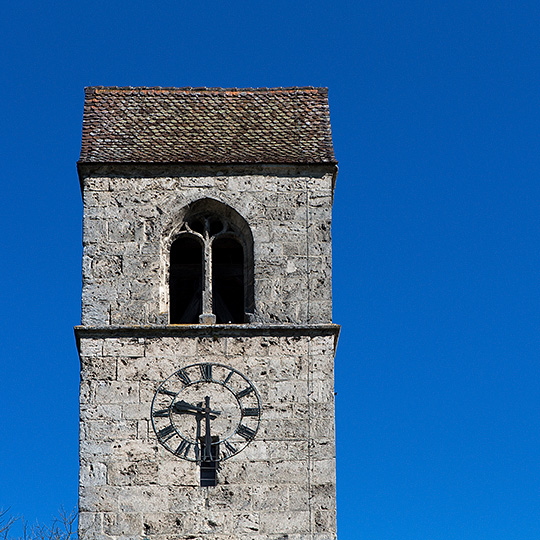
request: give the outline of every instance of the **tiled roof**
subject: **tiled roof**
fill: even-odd
[[[85,95],[81,163],[163,163],[167,162],[210,163],[335,163],[331,135],[327,94],[327,89],[309,87],[240,89],[204,88],[90,87],[85,89]]]

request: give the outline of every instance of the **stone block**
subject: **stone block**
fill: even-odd
[[[287,350],[280,355],[272,356],[268,358],[268,375],[271,380],[278,381],[282,381],[294,379],[307,379],[308,373],[308,363],[304,357],[293,354],[287,355]]]
[[[227,341],[225,338],[209,337],[201,337],[197,339],[197,356],[205,358],[213,356],[222,357],[227,353]]]
[[[85,420],[84,426],[85,428],[85,440],[102,441],[117,441],[125,439],[137,439],[137,422],[132,420],[128,421],[94,420]]]
[[[139,402],[139,383],[135,381],[96,381],[93,385],[95,393],[95,400],[97,404],[118,404],[135,403]]]
[[[254,502],[257,496],[254,492],[253,495],[251,486],[237,485],[233,486],[229,485],[218,484],[218,485],[207,491],[205,503],[210,510],[223,511],[229,511],[232,509],[243,511],[251,510],[252,506],[252,499]],[[227,464],[222,464],[222,468],[226,468]]]
[[[101,460],[104,461],[108,459],[112,452],[112,443],[109,441],[93,441],[81,440],[79,444],[79,450],[81,463],[85,461],[90,462]]]
[[[313,470],[312,475],[314,484],[335,484],[335,459],[327,459],[325,460],[314,460],[312,467]]]
[[[335,435],[335,428],[334,419],[329,417],[325,418],[313,418],[311,425],[311,433],[314,438],[321,439],[333,440]]]
[[[90,381],[82,380],[80,384],[79,390],[79,394],[80,406],[85,405],[90,403],[94,403],[95,397],[95,383]]]
[[[311,443],[311,455],[314,460],[320,460],[335,459],[336,455],[334,439],[332,438],[325,439],[321,439],[318,434],[312,431],[313,439]],[[328,430],[327,432],[333,433],[333,430]]]
[[[308,382],[301,380],[288,380],[284,381],[277,381],[273,383],[269,389],[268,399],[270,403],[277,404],[282,404],[295,402],[302,403],[307,403],[308,399]]]
[[[192,363],[191,359],[196,355],[197,349],[197,341],[194,339],[185,339],[170,337],[162,337],[158,338],[147,338],[145,346],[145,356],[155,360],[160,359],[169,359],[174,361],[178,368],[186,362]]]
[[[143,531],[142,522],[142,517],[140,513],[130,513],[122,512],[120,513],[107,513],[103,514],[103,532],[108,535],[113,536],[118,536],[141,535]]]
[[[92,538],[94,535],[103,533],[103,514],[99,513],[91,512],[79,512],[78,520],[79,538]]]
[[[236,533],[243,533],[252,534],[257,533],[260,529],[259,514],[255,512],[239,512],[241,513],[236,512],[227,517],[229,518],[230,522],[230,528],[231,532]]]
[[[176,488],[184,486],[191,487],[198,487],[200,482],[199,477],[199,469],[195,463],[177,459],[171,454],[167,455],[168,451],[160,447],[160,452],[161,458],[158,462],[158,484],[161,486],[173,486]]]
[[[79,512],[117,512],[119,508],[118,499],[120,491],[120,488],[116,486],[87,486],[81,483],[79,490]]]
[[[146,419],[139,419],[137,422],[137,438],[144,440],[145,440],[149,439],[152,429],[150,425],[150,421]],[[153,433],[152,436],[153,438]]]
[[[133,403],[122,407],[121,417],[127,420],[147,420],[150,416],[150,406],[146,403]]]
[[[305,511],[298,511],[294,512],[287,512],[279,513],[273,512],[265,513],[261,512],[260,517],[260,521],[261,531],[267,533],[272,534],[309,533],[310,529],[309,524],[309,512]]]
[[[184,518],[184,532],[188,534],[187,538],[192,538],[192,535],[201,535],[202,538],[206,539],[210,535],[217,535],[225,531],[229,532],[227,526],[228,516],[224,513],[219,513],[211,512],[203,506],[198,512],[187,512],[183,514]]]
[[[154,538],[158,535],[167,535],[166,538],[174,538],[178,535],[183,533],[184,529],[184,518],[183,514],[167,512],[164,511],[160,512],[143,514],[142,519],[143,536]]]
[[[288,483],[295,484],[298,486],[307,486],[308,476],[308,465],[304,455],[296,456],[294,460],[275,462],[271,462],[269,479],[266,481],[271,481],[275,482],[277,478],[282,482],[286,481]]]
[[[334,377],[333,354],[330,353],[325,355],[321,354],[311,354],[309,359],[310,361],[311,369],[310,370],[312,379],[317,380],[328,380],[333,381]]]
[[[104,356],[110,356],[115,357],[119,356],[128,357],[140,357],[144,356],[145,350],[145,342],[144,338],[109,338],[104,341],[103,350]]]
[[[86,177],[84,180],[84,189],[92,191],[109,191],[109,178],[105,177]]]
[[[82,421],[91,420],[105,420],[114,421],[122,419],[122,407],[119,403],[114,405],[90,405],[92,406],[82,405],[80,409],[80,417]]]
[[[227,190],[234,192],[239,192],[264,191],[266,186],[266,179],[261,176],[249,176],[232,176],[228,178],[227,185]]]
[[[309,426],[307,421],[294,418],[275,418],[277,419],[267,420],[265,419],[261,420],[260,429],[262,438],[266,440],[286,440],[307,439],[309,432]]]
[[[90,244],[95,244],[103,241],[102,239],[107,237],[108,228],[108,224],[105,220],[101,219],[94,219],[86,218],[83,223],[83,246]]]
[[[158,483],[158,464],[154,461],[140,460],[142,461],[115,461],[108,464],[107,469],[108,480],[110,485],[120,486],[131,485],[150,485]]]
[[[275,458],[275,454],[273,457],[269,451],[269,442],[267,441],[260,440],[256,437],[254,441],[249,444],[241,453],[240,455],[233,458],[225,463],[222,468],[225,469],[227,468],[228,464],[233,462],[233,460],[241,459],[244,461],[267,461],[272,458]]]
[[[309,511],[310,495],[309,486],[302,486],[292,485],[288,487],[288,509],[293,512],[300,511]]]
[[[206,490],[194,489],[192,487],[178,486],[173,488],[169,488],[169,509],[171,513],[176,514],[188,513],[193,511],[195,509],[203,508],[212,506],[211,500],[212,502],[213,497],[207,497],[211,494],[206,492]]]
[[[132,462],[148,460],[149,461],[154,461],[157,457],[159,445],[155,439],[151,442],[139,440],[121,440],[119,441],[115,441],[111,453],[113,459],[122,462],[128,460]]]
[[[108,278],[113,278],[121,275],[123,270],[122,257],[118,255],[103,255],[92,259],[91,266],[92,275],[95,279]]]
[[[282,512],[289,509],[288,487],[282,483],[271,485],[262,484],[253,486],[252,490],[253,510],[263,512]]]
[[[312,503],[314,507],[326,510],[335,512],[336,502],[336,497],[335,499],[336,492],[335,485],[331,483],[326,484],[315,484],[311,486],[311,495]]]
[[[100,356],[81,356],[81,378],[84,380],[116,380],[116,360],[110,357],[104,358]]]
[[[104,340],[100,338],[84,338],[80,340],[79,349],[79,353],[82,358],[89,357],[98,357],[102,355],[103,348],[103,344]],[[84,360],[83,365],[84,367]]]
[[[319,403],[334,402],[334,383],[333,379],[327,380],[329,379],[319,379],[311,381],[310,387],[311,389],[310,401]]]
[[[119,357],[117,362],[118,370],[118,381],[142,381],[147,380],[160,382],[167,378],[179,369],[178,360],[171,358],[163,358],[158,361],[155,358],[146,356],[142,357]]]
[[[100,300],[96,298],[92,298],[92,292],[90,292],[82,299],[82,310],[81,323],[86,326],[101,326],[110,324],[110,302],[105,300]]]
[[[335,510],[330,510],[316,509],[313,515],[313,530],[319,532],[336,531],[336,515]]]
[[[149,410],[156,391],[159,385],[163,381],[159,380],[144,380],[139,382],[139,400],[141,404],[146,404]]]
[[[307,440],[292,440],[286,442],[286,454],[288,460],[298,460],[300,455],[300,459],[304,459],[308,454],[309,444]]]
[[[111,221],[108,225],[108,233],[107,237],[110,242],[114,242],[118,243],[134,241],[135,239],[135,223],[131,221],[122,221],[117,220]]]
[[[169,492],[158,486],[120,486],[118,494],[118,504],[121,512],[134,513],[149,513],[160,512],[169,507]]]
[[[325,532],[323,533],[314,533],[313,536],[313,540],[336,540],[336,533],[334,532]]]
[[[103,463],[93,461],[82,464],[80,468],[80,481],[82,485],[89,486],[99,486],[107,484],[107,466]]]

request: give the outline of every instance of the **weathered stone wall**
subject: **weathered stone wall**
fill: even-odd
[[[331,219],[334,166],[231,166],[219,168],[215,166],[171,166],[160,170],[134,166],[122,172],[119,167],[104,166],[82,171],[84,208],[82,324],[87,325],[125,325],[168,324],[168,236],[181,219],[185,206],[201,198],[214,199],[232,207],[249,223],[254,240],[255,321],[262,323],[318,323],[331,321]]]
[[[335,462],[333,364],[336,328],[327,326],[319,332],[314,327],[285,331],[268,327],[266,333],[253,331],[226,336],[226,331],[216,334],[204,327],[177,328],[165,327],[160,335],[149,329],[135,337],[104,329],[101,334],[79,327],[77,331],[82,366],[80,456],[80,532],[82,540],[172,539],[213,540],[335,540]],[[198,362],[219,362],[238,369],[252,381],[260,393],[263,409],[259,433],[247,448],[221,465],[218,487],[200,488],[198,465],[177,458],[158,444],[150,422],[151,402],[159,383],[181,367]]]

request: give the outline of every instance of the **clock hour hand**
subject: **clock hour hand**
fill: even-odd
[[[178,401],[174,403],[173,407],[173,411],[177,413],[197,414],[196,413],[204,414],[206,411],[204,407],[193,405],[187,402],[182,400],[183,401]],[[215,419],[219,415],[221,414],[221,411],[217,411],[209,410],[209,412],[211,419]]]

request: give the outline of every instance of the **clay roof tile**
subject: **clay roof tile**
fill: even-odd
[[[80,163],[125,163],[130,162],[167,163],[336,163],[333,150],[326,88],[301,87],[281,88],[173,88],[151,87],[90,87],[85,89],[85,100],[82,143]]]

